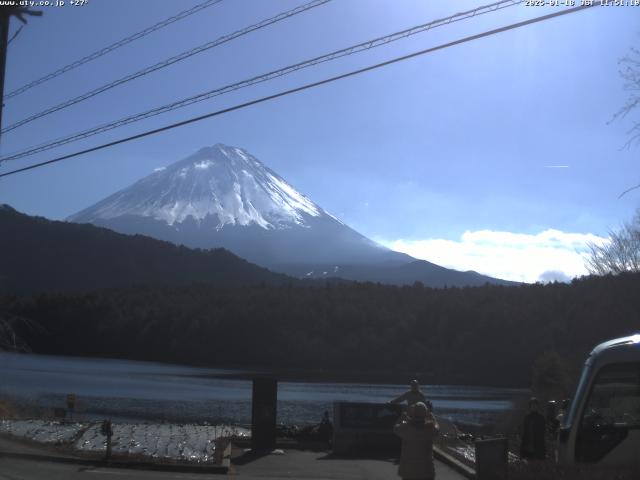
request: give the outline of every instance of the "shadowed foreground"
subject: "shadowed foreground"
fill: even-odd
[[[286,450],[284,454],[273,454],[261,456],[246,455],[242,449],[235,449],[234,458],[228,475],[217,475],[218,478],[233,477],[248,479],[268,478],[272,480],[285,479],[306,479],[377,480],[398,478],[396,473],[397,468],[392,459],[344,459],[331,457],[327,452],[318,452]],[[211,478],[210,475],[197,473],[150,471],[84,466],[79,464],[29,460],[6,457],[0,457],[0,478],[19,478],[25,480],[46,478],[50,480],[82,479],[94,478],[101,474],[126,479],[194,479]],[[48,450],[0,438],[0,450],[15,453],[26,453],[35,455],[40,453],[51,454]],[[465,478],[436,460],[436,473],[438,480],[461,480]]]

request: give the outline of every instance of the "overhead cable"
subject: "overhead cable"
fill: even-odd
[[[5,100],[14,97],[36,86],[46,82],[80,66],[107,54],[121,47],[150,34],[173,23],[183,19],[204,9],[222,2],[224,0],[207,0],[153,25],[141,31],[129,36],[110,45],[94,52],[59,69],[14,90],[3,96]]]
[[[200,102],[244,88],[284,76],[303,69],[375,48],[414,35],[442,26],[492,12],[523,3],[525,0],[503,0],[417,26],[358,44],[263,74],[179,100],[168,104],[122,118],[116,121],[94,127],[84,131],[42,144],[30,147],[22,151],[14,153],[0,159],[0,163],[7,160],[14,160],[73,142],[151,117]]]
[[[3,134],[43,117],[93,97],[125,83],[154,72],[176,63],[245,35],[329,2],[330,0],[314,0],[308,3],[264,20],[262,21],[189,50],[116,80],[35,114],[8,126],[0,132]]]
[[[552,13],[491,30],[432,47],[366,67],[287,90],[271,95],[195,117],[117,140],[41,162],[0,174],[0,178],[59,162],[93,152],[156,134],[193,123],[282,97],[360,74],[426,54],[476,40],[503,32],[519,28],[590,8],[601,4],[597,2],[592,4],[586,4]]]

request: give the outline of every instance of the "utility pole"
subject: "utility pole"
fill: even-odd
[[[28,8],[15,6],[2,6],[0,9],[0,130],[2,127],[2,113],[4,105],[4,85],[6,65],[7,49],[9,41],[9,34],[10,20],[11,16],[16,16],[23,24],[27,23],[23,15],[37,16],[41,16],[43,12],[30,10]]]
[[[2,127],[2,113],[4,105],[3,95],[4,97],[4,82],[6,62],[8,41],[9,30],[11,11],[14,7],[3,7],[0,11],[0,130]]]

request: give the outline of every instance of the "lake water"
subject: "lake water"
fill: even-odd
[[[29,412],[39,413],[57,407],[64,407],[67,393],[73,393],[77,396],[76,409],[78,417],[89,419],[109,417],[115,420],[134,420],[224,423],[241,425],[250,423],[252,385],[250,381],[215,378],[220,375],[239,372],[229,370],[201,368],[158,363],[120,360],[54,356],[0,352],[0,397],[11,399]],[[287,424],[304,424],[317,423],[325,410],[332,411],[332,403],[337,400],[384,403],[406,390],[406,385],[326,383],[278,382],[278,421]],[[526,394],[524,390],[471,386],[428,385],[421,387],[433,404],[436,414],[453,421],[471,424],[491,424],[511,408],[514,400]]]

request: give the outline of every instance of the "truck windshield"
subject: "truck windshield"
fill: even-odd
[[[593,386],[583,414],[583,423],[616,426],[631,428],[640,428],[640,363],[621,363],[603,367],[598,374]]]

